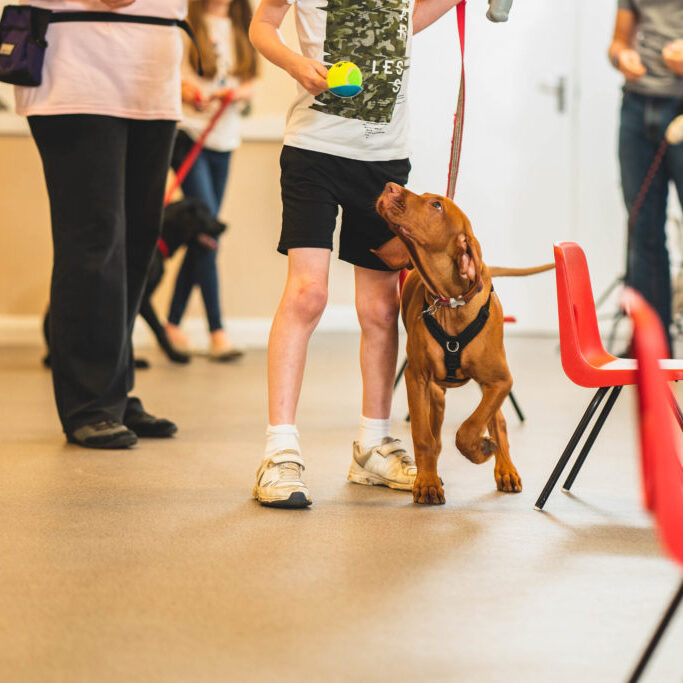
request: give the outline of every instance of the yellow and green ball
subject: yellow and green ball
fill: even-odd
[[[333,65],[328,71],[327,81],[330,92],[339,97],[347,98],[356,96],[363,90],[362,85],[363,79],[361,71],[354,63],[347,61],[341,61]]]

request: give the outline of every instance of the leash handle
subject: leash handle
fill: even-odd
[[[489,9],[486,16],[489,20],[496,23],[503,22],[507,22],[509,17],[509,12],[512,6],[513,0],[489,0]]]
[[[457,108],[454,118],[454,123],[451,144],[451,151],[446,194],[450,199],[454,198],[458,174],[462,143],[465,108],[465,40],[466,18],[466,0],[462,0],[457,6],[457,18],[461,58],[461,74]]]
[[[176,191],[181,185],[187,176],[204,146],[207,138],[227,108],[233,101],[235,97],[235,93],[232,89],[223,98],[219,107],[213,115],[205,128],[178,169],[173,180],[166,193],[164,201],[164,205],[168,205]]]

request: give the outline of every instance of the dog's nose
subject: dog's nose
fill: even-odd
[[[385,191],[389,194],[399,194],[402,189],[398,184],[392,182],[388,182],[385,187]]]

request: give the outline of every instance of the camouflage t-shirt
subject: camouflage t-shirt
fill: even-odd
[[[302,53],[325,64],[328,68],[339,61],[350,61],[358,66],[363,76],[363,91],[353,98],[341,98],[327,91],[315,98],[299,85],[297,96],[288,113],[284,144],[300,148],[366,161],[383,161],[409,157],[408,136],[407,86],[412,34],[412,13],[414,0],[287,0],[296,5],[296,24]]]

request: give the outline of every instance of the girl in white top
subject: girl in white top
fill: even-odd
[[[187,40],[182,72],[183,119],[180,124],[172,161],[176,171],[219,107],[224,96],[232,90],[235,95],[234,103],[227,108],[209,135],[201,152],[182,185],[185,196],[201,199],[215,217],[219,213],[227,181],[231,152],[239,146],[242,113],[252,94],[252,81],[256,74],[256,54],[248,39],[248,29],[252,14],[248,0],[194,0],[189,4],[188,20],[197,38],[205,77],[199,77],[197,55]],[[214,360],[227,361],[238,357],[242,354],[231,344],[223,327],[220,306],[216,254],[197,243],[189,246],[179,273],[171,303],[166,330],[171,343],[180,349],[187,349],[187,339],[179,327],[191,292],[196,284],[200,287],[206,310],[210,335],[209,357]]]
[[[151,258],[159,235],[166,178],[176,124],[180,116],[180,65],[183,45],[178,27],[90,21],[49,25],[42,85],[32,88],[16,87],[17,112],[26,115],[41,157],[50,201],[54,252],[50,315],[50,348],[56,403],[67,440],[91,448],[128,448],[140,437],[169,437],[177,430],[172,422],[146,414],[139,399],[129,396],[134,384],[131,336]],[[113,12],[181,19],[186,14],[186,0],[21,0],[26,4],[53,10]]]

